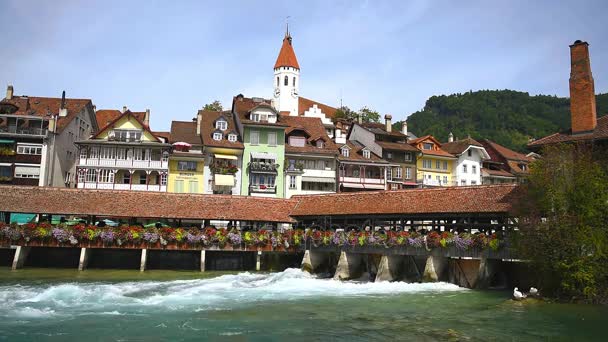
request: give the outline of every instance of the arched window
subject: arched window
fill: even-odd
[[[296,78],[294,75],[293,80],[293,87],[297,86],[296,85]]]
[[[285,76],[284,81],[284,85],[287,86],[288,86],[288,76]]]
[[[279,87],[280,85],[280,80],[278,76],[276,79],[276,86]]]

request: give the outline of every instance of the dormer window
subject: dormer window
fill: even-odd
[[[470,148],[468,151],[468,156],[471,157],[472,155],[472,151]]]
[[[219,132],[215,132],[213,135],[213,139],[217,141],[223,140],[222,139],[222,134]]]
[[[371,156],[371,154],[369,150],[363,150],[363,157],[367,159],[369,159]]]
[[[227,129],[227,122],[224,120],[218,120],[216,123],[216,129],[221,130],[223,131]]]
[[[255,113],[252,113],[250,117],[251,121],[259,122],[260,121],[260,117],[259,114]]]
[[[433,143],[424,143],[423,145],[423,149],[426,150],[432,150],[433,148]]]
[[[228,140],[231,142],[236,142],[237,140],[237,135],[232,133],[228,135]]]
[[[316,147],[319,148],[324,148],[324,141],[322,140],[317,140],[316,143]]]
[[[343,148],[342,147],[341,152],[344,157],[349,157],[349,149],[347,148]]]

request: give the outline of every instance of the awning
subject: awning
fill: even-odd
[[[214,154],[214,157],[218,159],[225,159],[232,160],[236,160],[238,159],[237,156],[232,155],[218,154]]]
[[[213,177],[215,177],[214,181],[214,185],[227,186],[234,186],[234,176],[232,175],[225,175],[217,174]]]
[[[251,158],[254,159],[268,159],[275,160],[277,159],[276,154],[267,152],[251,152]]]
[[[15,175],[22,175],[35,176],[39,176],[40,174],[40,166],[16,166],[14,171]]]
[[[12,144],[16,142],[14,140],[6,139],[0,139],[0,144]]]
[[[302,182],[306,182],[323,183],[335,183],[335,178],[321,177],[311,177],[303,176],[302,178]]]

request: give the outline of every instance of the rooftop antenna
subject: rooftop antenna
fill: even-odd
[[[343,100],[342,87],[340,90],[340,108],[343,108]]]
[[[290,37],[289,30],[289,20],[290,16],[287,16],[286,19],[286,32],[285,37]]]

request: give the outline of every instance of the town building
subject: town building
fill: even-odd
[[[241,182],[243,174],[243,155],[244,147],[242,138],[237,128],[235,116],[231,111],[226,111],[218,112],[200,110],[197,116],[200,121],[200,130],[205,152],[205,170],[204,174],[205,184],[205,193],[212,194],[224,194],[241,195]]]
[[[200,132],[200,120],[197,115],[197,118],[190,121],[171,121],[170,142],[173,147],[172,151],[169,157],[169,163],[167,191],[177,193],[203,193],[205,188],[204,175],[204,169],[205,165],[204,160],[203,145]]]
[[[285,197],[290,198],[294,195],[332,193],[336,192],[336,183],[337,157],[338,149],[334,142],[330,139],[320,118],[313,117],[281,115],[278,121],[288,126],[285,131]]]
[[[78,151],[74,141],[87,138],[98,129],[94,111],[94,107],[90,99],[73,99],[65,97],[65,91],[60,98],[25,96],[15,95],[13,85],[8,85],[6,96],[0,103],[0,184],[29,185],[63,187],[74,187],[75,164],[78,157]]]
[[[347,140],[347,143],[339,146],[339,150],[338,161],[339,165],[338,192],[344,192],[374,190],[386,190],[388,187],[387,174],[388,162],[384,160],[363,144],[355,140]]]
[[[453,174],[454,180],[458,186],[482,185],[482,173],[483,161],[491,158],[481,143],[470,137],[460,140],[455,141],[452,133],[449,134],[448,142],[442,145],[442,149],[458,158],[453,164],[454,169]]]
[[[79,158],[77,168],[77,187],[88,189],[109,189],[147,191],[166,191],[167,186],[169,157],[171,145],[164,142],[152,133],[149,128],[128,109],[100,130],[90,139],[76,141],[79,151]]]
[[[241,195],[284,198],[284,191],[285,125],[278,121],[279,114],[267,99],[259,98],[245,98],[241,93],[233,98],[232,111],[237,127],[243,138],[243,147],[241,187]]]
[[[520,153],[507,148],[488,139],[481,139],[479,142],[483,145],[490,158],[483,161],[482,176],[482,184],[523,183],[529,174],[529,165],[533,160],[532,158]]]
[[[608,150],[608,114],[597,118],[596,102],[593,78],[591,68],[588,43],[577,40],[570,46],[571,62],[571,70],[569,82],[570,88],[570,97],[571,129],[553,134],[536,140],[528,144],[528,148],[538,152],[542,149],[543,146],[561,143],[581,143],[595,145],[601,148],[595,150],[600,150],[604,151]]]
[[[388,183],[387,189],[393,190],[417,186],[416,177],[416,160],[419,150],[408,143],[407,126],[405,123],[402,127],[406,130],[401,132],[393,130],[392,125],[392,115],[385,115],[385,124],[377,123],[354,123],[352,126],[348,135],[348,139],[360,143],[377,155],[389,163],[386,169],[386,180]]]
[[[422,137],[410,140],[409,143],[418,149],[419,153],[417,157],[417,181],[418,185],[423,187],[432,186],[455,186],[456,178],[454,172],[454,166],[457,162],[458,158],[443,149],[441,143],[431,135],[427,135]]]

